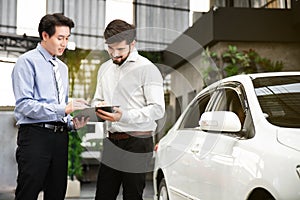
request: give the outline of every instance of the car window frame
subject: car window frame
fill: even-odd
[[[187,118],[192,114],[194,110],[192,110],[198,106],[199,108],[199,102],[205,100],[206,102],[204,106],[203,107],[205,108],[201,109],[204,111],[201,113],[205,112],[207,106],[211,99],[211,95],[212,91],[211,90],[195,97],[188,106],[186,111],[182,114],[184,115],[182,118],[178,127],[178,130],[191,130],[198,129],[199,127],[199,122],[201,115],[200,111],[199,113],[199,117],[197,120],[197,125],[193,127],[187,127],[185,123],[189,123],[191,121]]]
[[[254,137],[255,133],[255,129],[254,124],[251,113],[250,111],[246,93],[244,88],[241,82],[235,81],[230,81],[232,82],[228,82],[220,84],[216,89],[212,95],[211,101],[208,104],[206,108],[206,112],[215,111],[217,110],[217,106],[221,104],[217,102],[219,101],[224,98],[224,97],[222,93],[224,92],[220,90],[230,90],[234,91],[237,95],[241,104],[242,108],[244,111],[244,119],[242,123],[241,124],[242,128],[240,132],[236,133],[221,132],[221,135],[222,134],[243,139],[249,139]]]

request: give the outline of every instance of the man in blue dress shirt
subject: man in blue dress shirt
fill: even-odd
[[[85,108],[86,100],[74,100],[68,104],[68,69],[66,65],[56,57],[62,55],[67,45],[71,30],[74,26],[74,22],[61,14],[46,14],[40,21],[38,29],[41,41],[35,49],[25,53],[18,58],[12,73],[12,80],[14,93],[16,101],[15,111],[15,115],[19,129],[18,132],[16,158],[18,165],[18,169],[17,186],[15,194],[15,200],[32,200],[37,199],[40,191],[44,191],[44,200],[63,200],[65,196],[67,181],[68,149],[68,131],[77,129],[86,125],[88,119],[77,119],[72,120],[70,114],[71,112]],[[60,76],[58,81],[53,68],[57,65]],[[60,84],[63,89],[58,89]]]

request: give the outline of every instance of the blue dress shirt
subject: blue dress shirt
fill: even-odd
[[[61,60],[57,59],[63,83],[63,86],[66,92],[65,102],[58,104],[58,95],[56,87],[55,76],[53,70],[53,66],[50,61],[53,58],[39,43],[38,46],[34,49],[25,53],[19,57],[14,67],[12,74],[12,83],[16,101],[15,110],[15,116],[17,121],[17,125],[30,123],[51,122],[65,122],[64,118],[65,116],[65,108],[67,100],[68,88],[68,67]],[[66,121],[70,121],[70,116],[68,116]]]

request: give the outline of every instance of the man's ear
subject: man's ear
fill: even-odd
[[[47,32],[43,31],[42,33],[42,37],[44,41],[47,41],[49,38],[49,34]]]
[[[136,41],[134,39],[130,44],[130,49],[133,49],[135,47]]]

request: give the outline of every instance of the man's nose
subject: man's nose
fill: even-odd
[[[66,47],[68,43],[68,40],[67,39],[63,39],[61,43],[61,46]]]
[[[118,50],[114,50],[112,53],[112,56],[115,57],[119,57],[120,56],[120,52]]]

